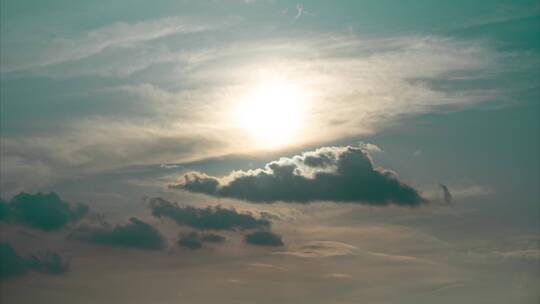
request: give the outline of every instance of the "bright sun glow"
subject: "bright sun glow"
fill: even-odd
[[[235,112],[235,119],[241,128],[249,133],[256,146],[267,148],[272,148],[279,147],[292,142],[302,125],[306,109],[306,97],[300,88],[294,85],[279,81],[267,81],[258,85],[247,94],[240,102]]]

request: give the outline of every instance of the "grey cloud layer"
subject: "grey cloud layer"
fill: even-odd
[[[417,190],[401,182],[396,174],[392,171],[380,168],[375,168],[369,155],[365,148],[349,147],[326,147],[289,158],[282,158],[266,165],[264,169],[245,171],[236,171],[223,178],[213,177],[197,172],[191,172],[184,175],[181,183],[169,186],[172,188],[221,197],[228,197],[257,202],[274,202],[278,201],[306,203],[316,201],[352,202],[376,205],[386,205],[391,203],[399,205],[410,206],[419,205],[425,201]]]

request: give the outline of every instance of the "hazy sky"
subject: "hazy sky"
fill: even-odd
[[[1,0],[0,19],[0,215],[2,267],[21,270],[0,280],[1,303],[281,303],[539,303],[539,238],[540,2],[520,0],[439,1],[429,0],[282,1],[278,0],[138,1],[62,1]],[[53,253],[60,256],[64,264],[54,262]]]

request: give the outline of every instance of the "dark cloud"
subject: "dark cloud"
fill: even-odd
[[[76,231],[70,235],[71,238],[92,243],[114,246],[132,247],[141,249],[156,250],[163,248],[165,240],[156,228],[136,218],[132,217],[128,223],[123,225],[118,225],[114,227],[101,227],[97,228],[93,227],[81,227]]]
[[[0,278],[10,277],[20,275],[26,273],[27,269],[26,267],[24,258],[18,255],[11,245],[7,243],[0,243]]]
[[[51,251],[47,251],[25,258],[19,255],[11,245],[7,243],[0,243],[0,278],[12,277],[24,274],[31,270],[43,273],[52,274],[61,274],[67,272],[69,269],[69,263],[62,258],[59,254]]]
[[[13,196],[8,204],[4,202],[0,203],[0,216],[5,220],[10,220],[35,228],[46,230],[51,230],[60,229],[70,222],[79,220],[87,214],[89,209],[86,205],[80,203],[75,205],[72,205],[64,201],[54,192],[44,194],[44,193],[29,194],[23,192]]]
[[[212,177],[198,172],[191,172],[184,175],[181,183],[169,187],[179,189],[221,197],[228,197],[246,200],[254,202],[274,202],[278,201],[307,203],[317,201],[351,202],[378,205],[394,204],[408,206],[418,205],[426,201],[415,189],[401,182],[397,174],[389,170],[374,167],[371,159],[365,147],[326,147],[289,158],[282,158],[266,165],[264,169],[245,171],[235,171],[228,176],[223,178]]]
[[[199,208],[188,206],[180,206],[176,203],[169,202],[161,198],[155,198],[150,201],[150,207],[153,215],[160,218],[167,217],[173,220],[178,224],[187,226],[198,229],[221,230],[250,229],[270,227],[270,222],[264,219],[258,219],[249,213],[239,213],[233,208],[227,209],[219,206],[215,207]]]
[[[195,232],[189,232],[191,233],[180,234],[177,244],[181,246],[186,248],[193,249],[197,249],[202,248],[202,241],[199,239],[199,235]]]
[[[451,204],[453,198],[447,186],[443,184],[439,184],[440,187],[443,192],[443,197],[445,201],[447,204]]]
[[[284,244],[280,236],[277,235],[267,231],[258,231],[249,234],[245,236],[245,242],[252,245],[267,246],[283,246]]]
[[[10,212],[9,207],[7,202],[0,198],[0,221],[4,221],[8,219],[9,217]]]

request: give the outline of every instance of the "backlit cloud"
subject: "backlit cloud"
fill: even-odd
[[[377,205],[394,204],[408,206],[415,206],[427,201],[422,198],[419,192],[410,186],[401,182],[397,174],[389,170],[375,167],[366,149],[348,146],[346,147],[326,147],[269,163],[262,169],[243,171],[234,171],[228,176],[221,178],[209,176],[199,172],[191,172],[184,175],[181,183],[169,186],[173,188],[220,197],[230,197],[255,202],[274,202],[278,201],[306,203],[316,201],[325,201],[346,202]]]

